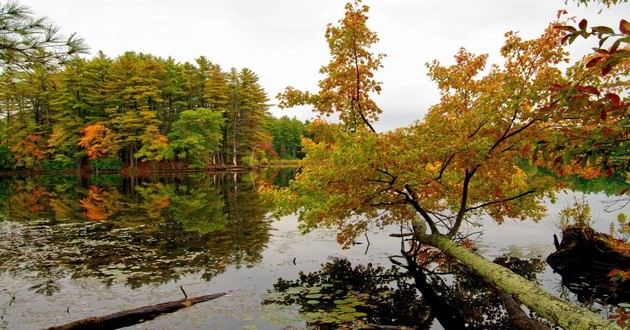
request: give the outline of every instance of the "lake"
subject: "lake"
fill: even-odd
[[[354,265],[370,263],[390,267],[389,256],[399,254],[400,240],[388,236],[399,228],[373,228],[366,237],[362,236],[351,249],[343,250],[336,242],[334,229],[319,229],[306,234],[301,234],[295,215],[273,220],[269,216],[269,208],[256,193],[256,184],[262,180],[285,186],[295,172],[290,169],[263,172],[241,173],[171,175],[143,178],[125,178],[115,175],[84,177],[36,176],[0,178],[0,328],[23,329],[44,328],[91,316],[103,315],[141,306],[184,298],[180,286],[191,296],[230,291],[228,295],[131,327],[138,329],[281,329],[288,326],[305,327],[305,320],[298,305],[261,305],[279,278],[296,279],[300,271],[315,272],[332,257],[346,258]],[[583,198],[591,205],[595,229],[607,232],[621,210],[611,210],[611,199],[605,193],[559,192],[554,202],[547,201],[548,216],[538,223],[509,221],[499,226],[488,219],[481,219],[482,227],[467,229],[484,233],[475,239],[478,252],[490,259],[507,256],[527,260],[543,259],[554,250],[552,235],[560,232],[556,218],[561,209]],[[535,277],[548,291],[573,301],[583,300],[562,286],[561,278],[543,263]],[[609,315],[610,307],[591,303],[604,317]],[[426,326],[433,329],[442,329],[440,323],[436,320]],[[451,276],[445,282],[454,283]]]

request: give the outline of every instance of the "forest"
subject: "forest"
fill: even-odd
[[[288,86],[272,101],[251,68],[225,70],[202,55],[192,63],[131,51],[112,58],[100,52],[88,59],[86,43],[74,34],[64,39],[55,27],[15,1],[0,5],[0,167],[4,192],[0,196],[0,274],[6,274],[8,302],[0,310],[12,322],[52,322],[35,316],[25,320],[25,310],[46,309],[64,329],[115,324],[118,328],[174,312],[190,327],[212,328],[228,319],[226,328],[255,328],[269,325],[270,315],[260,315],[261,304],[278,318],[289,304],[301,319],[275,321],[318,329],[431,329],[436,321],[446,329],[620,329],[630,326],[630,229],[626,214],[630,203],[630,21],[620,16],[610,25],[600,25],[562,10],[532,39],[512,30],[504,33],[497,58],[460,48],[451,58],[430,60],[424,67],[440,98],[410,125],[380,132],[374,125],[389,113],[376,102],[387,85],[378,78],[387,54],[378,52],[379,34],[368,26],[371,8],[361,0],[346,2],[341,18],[324,26],[329,61],[321,66],[315,91]],[[95,305],[101,304],[77,278],[112,297],[104,306],[66,315],[50,308],[50,300],[61,296],[69,305],[75,289]],[[151,301],[153,292],[146,284],[156,285],[171,298],[181,290],[183,299],[121,311],[121,292]],[[240,300],[223,304],[246,315],[236,322],[220,306],[213,318],[179,310],[210,299]],[[270,115],[271,106],[287,109],[309,107],[315,114],[311,121]],[[604,10],[628,5],[624,0],[577,0],[578,5]],[[201,291],[215,290],[216,294],[189,298],[183,284]],[[588,45],[586,55],[573,58],[569,52],[575,45]],[[528,256],[511,250],[532,249]],[[212,168],[213,173],[185,173]],[[172,319],[157,319],[173,328]],[[560,288],[549,289],[550,277]],[[365,263],[352,267],[351,258]],[[29,297],[19,301],[16,291]],[[51,175],[29,175],[58,170]]]
[[[60,62],[33,61],[25,68],[6,65],[0,77],[0,108],[2,119],[0,123],[0,170],[25,169],[56,170],[89,168],[97,170],[117,170],[124,166],[133,168],[143,165],[154,170],[159,162],[166,169],[175,162],[184,162],[185,166],[196,168],[229,164],[247,166],[279,158],[296,158],[300,156],[300,139],[306,127],[305,123],[287,117],[275,118],[268,113],[268,98],[255,73],[247,68],[226,71],[203,56],[197,58],[194,64],[178,62],[171,58],[160,58],[147,54],[128,52],[115,58],[110,58],[101,52],[92,58],[72,57]],[[11,8],[2,7],[3,15],[11,15]]]

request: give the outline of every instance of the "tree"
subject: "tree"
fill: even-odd
[[[208,106],[208,108],[216,112],[223,113],[227,112],[228,107],[230,103],[230,99],[228,93],[229,88],[226,76],[219,65],[213,64],[208,69],[208,74],[204,90],[203,97]]]
[[[194,110],[187,110],[181,113],[178,120],[173,123],[172,127],[172,131],[168,136],[171,142],[170,149],[170,153],[174,156],[191,161],[194,167],[204,167],[213,162],[213,154],[219,151],[221,146],[223,136],[222,131],[224,123],[222,114],[205,108],[198,108]]]
[[[33,63],[46,64],[51,64],[63,63],[68,57],[85,52],[87,49],[82,39],[73,34],[66,38],[59,34],[59,28],[51,24],[44,18],[34,18],[32,10],[14,1],[10,1],[0,4],[0,70],[28,70]]]
[[[104,83],[104,90],[108,97],[107,101],[110,107],[105,111],[109,114],[111,129],[118,133],[120,146],[129,161],[130,167],[135,167],[137,160],[137,152],[142,146],[142,134],[154,125],[155,131],[159,131],[160,123],[157,119],[156,111],[161,105],[163,101],[160,91],[160,83],[164,78],[164,69],[160,62],[152,56],[127,52],[115,60],[110,67]]]
[[[224,159],[231,159],[232,164],[236,165],[240,164],[242,158],[250,155],[263,142],[268,141],[268,137],[265,125],[268,115],[267,97],[265,92],[258,82],[259,78],[254,72],[246,68],[243,69],[239,72],[233,67],[228,76],[229,84],[229,105],[227,113],[225,138],[226,146],[225,155]]]
[[[378,41],[377,34],[368,29],[366,24],[369,7],[361,4],[361,0],[355,0],[354,3],[346,3],[344,18],[339,21],[337,26],[328,24],[325,35],[328,43],[331,56],[331,61],[320,69],[320,73],[327,75],[319,83],[319,92],[315,94],[300,91],[288,86],[283,93],[278,95],[280,102],[279,107],[284,108],[298,105],[311,104],[320,115],[329,115],[336,113],[348,129],[355,130],[366,128],[374,132],[371,122],[377,120],[379,115],[382,111],[370,97],[370,93],[380,93],[382,84],[374,79],[374,72],[382,67],[381,61],[385,55],[381,54],[375,55],[371,53],[370,47]]]
[[[205,84],[203,96],[204,102],[208,104],[208,108],[214,111],[222,114],[224,123],[228,122],[230,105],[232,100],[230,98],[230,86],[228,83],[228,78],[226,73],[222,71],[219,65],[214,64],[209,66],[207,72],[208,76]],[[228,125],[224,125],[222,133],[223,149],[215,151],[215,162],[220,163],[225,163],[227,155],[227,131],[229,130]]]
[[[186,67],[186,71],[189,76],[188,78],[190,82],[188,100],[188,108],[193,109],[199,107],[207,107],[206,100],[204,97],[204,93],[206,88],[206,82],[213,64],[205,56],[201,56],[195,59],[196,67],[190,63]]]
[[[386,133],[375,134],[366,130],[347,131],[334,126],[328,129],[336,130],[334,139],[317,142],[306,140],[304,147],[306,152],[301,173],[287,188],[272,191],[269,196],[278,206],[278,214],[298,213],[304,229],[322,226],[338,228],[338,242],[347,246],[359,234],[374,226],[397,224],[408,231],[400,235],[435,247],[459,261],[497,288],[518,296],[520,301],[538,314],[563,327],[587,329],[609,325],[603,320],[588,310],[575,307],[550,295],[530,282],[505,269],[486,260],[454,242],[459,237],[464,222],[474,222],[480,214],[488,214],[499,223],[506,218],[539,219],[544,214],[543,197],[552,193],[550,179],[529,177],[518,167],[519,161],[537,141],[544,139],[551,125],[547,118],[548,101],[554,94],[548,87],[563,78],[561,72],[556,66],[567,57],[561,45],[562,34],[551,25],[538,39],[524,40],[515,33],[506,33],[506,41],[501,50],[505,64],[490,67],[484,76],[487,55],[476,56],[461,49],[455,57],[455,64],[448,66],[435,62],[428,65],[429,75],[437,84],[441,94],[440,103],[430,108],[424,120],[409,127]],[[340,115],[343,127],[354,127],[354,118]]]
[[[116,134],[99,122],[85,126],[82,130],[82,138],[79,140],[78,145],[86,149],[88,157],[91,159],[96,159],[104,157],[110,157],[117,154],[119,147]]]
[[[272,137],[273,148],[280,158],[298,158],[301,154],[301,139],[306,129],[305,124],[295,118],[290,118],[286,116],[279,118],[271,118],[269,122],[269,127]]]
[[[532,182],[516,167],[522,150],[542,135],[543,117],[538,110],[546,106],[551,93],[547,87],[561,76],[555,65],[564,59],[565,54],[559,43],[560,33],[550,26],[538,40],[522,40],[517,34],[509,33],[502,51],[505,61],[504,67],[492,66],[487,75],[480,77],[486,65],[486,55],[476,56],[461,49],[456,56],[454,65],[444,66],[436,61],[428,65],[430,77],[437,83],[441,93],[441,102],[432,107],[424,120],[410,127],[382,134],[367,132],[345,132],[337,127],[336,141],[308,142],[304,170],[293,188],[283,192],[295,203],[308,206],[299,211],[309,225],[323,224],[339,224],[342,234],[340,242],[347,244],[374,218],[390,224],[419,216],[433,234],[455,237],[464,221],[473,214],[486,210],[499,222],[505,217],[541,217],[541,208],[536,201],[545,190],[535,191],[535,187],[545,188],[545,182]],[[383,208],[389,211],[386,215],[378,216]],[[353,218],[354,215],[367,215],[359,220]]]
[[[187,91],[190,87],[190,82],[185,72],[184,66],[178,64],[170,57],[162,63],[165,71],[165,81],[163,82],[162,93],[161,97],[164,101],[163,108],[159,109],[158,118],[161,122],[162,126],[161,132],[163,133],[168,132],[171,123],[176,120],[178,114],[187,108]]]
[[[134,156],[139,159],[152,161],[154,165],[156,161],[160,161],[166,159],[169,153],[168,151],[169,143],[168,138],[160,132],[157,125],[148,125],[144,131],[140,138],[141,146]],[[154,117],[153,113],[148,112]]]
[[[246,67],[239,72],[239,93],[237,94],[239,98],[238,102],[239,106],[238,119],[240,126],[237,132],[241,134],[237,139],[240,146],[241,158],[249,153],[255,154],[256,150],[260,150],[261,145],[271,140],[266,124],[269,115],[267,101],[268,101],[266,93],[260,84],[258,75]]]
[[[92,111],[92,107],[86,99],[88,92],[86,73],[87,62],[82,59],[76,59],[65,64],[64,70],[57,75],[54,82],[56,90],[50,104],[53,111],[52,120],[52,130],[48,141],[48,145],[52,151],[51,153],[54,159],[75,161],[78,169],[81,165],[81,158],[85,156],[78,143],[81,136],[81,129],[87,124],[87,115]]]

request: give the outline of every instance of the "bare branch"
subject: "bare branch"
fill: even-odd
[[[532,189],[514,196],[505,199],[493,201],[485,203],[472,207],[468,208],[465,210],[466,212],[482,208],[491,205],[511,201],[525,196],[531,194],[535,192],[536,191]]]

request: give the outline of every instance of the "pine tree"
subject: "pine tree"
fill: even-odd
[[[228,109],[230,105],[230,88],[228,81],[227,74],[221,70],[219,65],[214,64],[209,68],[204,93],[204,97],[205,101],[208,105],[209,109],[221,114],[224,124],[228,119]],[[218,148],[214,156],[214,163],[224,163],[225,161],[224,156],[226,152]],[[224,125],[222,132],[222,144],[227,140],[227,126]]]
[[[176,120],[179,113],[187,108],[187,101],[188,91],[190,88],[190,81],[186,74],[185,66],[178,63],[170,57],[165,60],[161,61],[165,71],[165,79],[161,93],[161,97],[164,101],[163,106],[158,111],[158,118],[161,122],[161,131],[163,134],[169,131],[171,123]]]
[[[29,70],[32,65],[45,65],[63,62],[70,56],[86,52],[87,48],[82,39],[73,34],[66,38],[58,33],[59,29],[44,18],[35,18],[31,9],[14,1],[8,1],[0,5],[0,70]]]
[[[75,162],[78,169],[81,165],[81,159],[85,156],[85,152],[79,147],[78,143],[81,137],[81,129],[86,125],[88,113],[92,112],[92,107],[85,98],[88,93],[88,82],[86,78],[86,71],[87,61],[77,58],[65,65],[64,70],[56,75],[55,80],[56,91],[51,101],[51,108],[54,113],[52,117],[52,130],[48,142],[48,146],[51,150],[51,154],[54,159],[61,162],[68,163]]]
[[[239,73],[238,97],[239,113],[239,123],[237,131],[238,135],[236,139],[239,146],[240,153],[236,153],[237,157],[241,158],[250,154],[254,154],[255,150],[259,148],[263,143],[270,140],[270,136],[266,124],[267,119],[269,116],[267,103],[268,99],[264,90],[260,85],[258,76],[250,69],[244,68]]]

